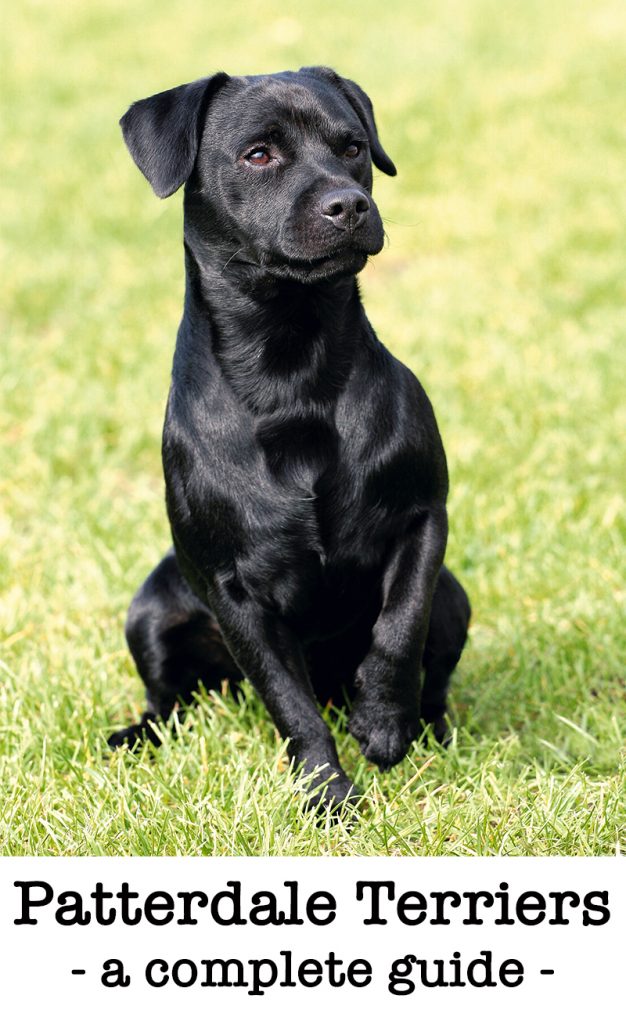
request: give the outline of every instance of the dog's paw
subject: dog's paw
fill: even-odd
[[[334,818],[351,817],[360,798],[360,795],[355,786],[345,774],[341,773],[341,775],[321,784],[313,780],[311,784],[312,792],[307,796],[306,803],[307,808],[314,809],[319,812],[330,812]]]
[[[452,735],[448,719],[444,714],[436,719],[429,721],[424,718],[424,723],[430,725],[432,730],[432,735],[435,741],[440,745],[445,748],[449,746],[452,740]]]
[[[383,770],[388,769],[402,760],[419,733],[419,714],[400,707],[392,707],[360,701],[355,707],[350,717],[349,728],[352,735],[359,741],[362,753],[370,761]]]
[[[298,775],[298,784],[305,789],[307,794],[305,803],[307,808],[322,811],[328,810],[338,817],[354,808],[360,797],[355,786],[339,765],[337,760],[324,751],[313,751],[309,749],[305,753],[301,751],[293,757]]]
[[[425,726],[430,724],[431,730],[431,735],[437,743],[444,747],[449,746],[452,738],[449,720],[445,703],[429,704],[431,703],[422,703],[421,714],[421,719]]]
[[[133,749],[148,741],[157,747],[161,745],[161,740],[157,732],[152,726],[154,718],[144,713],[140,722],[115,732],[110,735],[107,742],[110,748],[114,749],[125,745]]]

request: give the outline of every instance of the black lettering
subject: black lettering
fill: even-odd
[[[55,919],[60,925],[69,926],[76,924],[83,926],[88,924],[91,920],[91,913],[88,911],[83,912],[83,901],[79,892],[69,890],[60,894],[58,898],[59,907],[55,913]]]
[[[117,916],[115,908],[111,908],[108,914],[105,914],[104,905],[104,901],[113,898],[113,893],[104,890],[102,882],[97,882],[91,896],[95,903],[94,916],[96,922],[101,925],[108,925],[114,922]]]
[[[461,979],[461,968],[460,953],[455,951],[449,962],[453,969],[453,980],[449,983],[451,987],[465,987],[467,983]]]
[[[610,919],[611,914],[608,907],[609,897],[608,891],[593,891],[586,893],[583,899],[584,910],[582,917],[583,926],[600,926],[606,924]],[[591,914],[595,914],[599,915],[599,920],[592,919]]]
[[[322,966],[320,962],[314,959],[306,959],[300,964],[298,970],[298,979],[301,985],[308,988],[316,987],[322,982]]]
[[[280,954],[284,959],[284,980],[279,983],[283,987],[296,987],[296,982],[293,981],[292,972],[292,952],[288,950],[281,950]]]
[[[162,925],[170,923],[174,917],[174,900],[170,893],[163,891],[157,891],[149,894],[145,901],[144,908],[145,919],[149,923],[155,925]]]
[[[493,980],[492,973],[492,953],[489,951],[480,951],[480,957],[469,962],[467,969],[467,975],[469,983],[475,987],[496,987],[497,983]],[[476,974],[481,968],[483,973],[482,979]]]
[[[250,912],[249,917],[250,922],[257,925],[281,925],[285,923],[285,915],[283,911],[278,911],[276,897],[271,891],[261,891],[253,895],[251,901],[254,907]]]
[[[188,959],[180,959],[174,963],[172,967],[171,978],[176,986],[186,988],[192,986],[197,981],[197,968],[194,962]],[[180,971],[188,971],[187,978]]]
[[[334,896],[330,893],[326,891],[319,891],[313,893],[308,899],[306,905],[306,912],[308,920],[312,923],[318,925],[324,925],[334,922],[336,915],[336,902]]]
[[[507,987],[517,987],[524,981],[524,968],[522,963],[515,959],[507,959],[501,965],[499,971],[499,977],[501,984]],[[510,975],[511,980],[508,980]]]
[[[444,962],[440,959],[436,959],[432,962],[436,969],[436,976],[431,979],[428,975],[428,961],[419,959],[416,959],[415,964],[419,967],[420,973],[420,978],[422,986],[431,988],[438,987],[448,987],[448,983],[444,979]]]
[[[501,906],[500,915],[494,922],[497,925],[511,925],[515,924],[515,920],[510,915],[509,910],[510,896],[508,891],[509,887],[507,882],[503,882],[499,884],[499,891],[494,894],[494,901],[498,900]]]
[[[249,989],[248,995],[253,996],[257,995],[261,996],[265,994],[264,989],[272,986],[276,981],[278,974],[278,968],[274,961],[268,959],[248,960],[252,968],[252,983]],[[269,974],[264,979],[264,968],[268,969]]]
[[[347,978],[350,985],[354,987],[365,987],[370,984],[372,977],[372,966],[367,960],[361,959],[357,959],[348,964],[347,970]],[[343,961],[337,961],[340,963]]]
[[[189,892],[177,892],[178,898],[182,900],[183,906],[182,916],[177,919],[177,923],[181,925],[197,925],[198,919],[191,916],[191,910],[194,900],[198,902],[198,906],[201,908],[207,907],[209,901],[207,894],[201,891],[193,891]]]
[[[410,978],[416,958],[414,955],[410,954],[402,958],[393,961],[389,977],[389,982],[388,989],[392,994],[401,996],[412,994],[415,990],[415,982]]]
[[[477,916],[477,906],[479,901],[483,902],[486,908],[494,905],[494,895],[486,891],[479,891],[477,892],[464,892],[463,896],[469,904],[469,909],[468,916],[463,919],[463,924],[474,925],[482,925],[485,921]]]
[[[21,917],[14,919],[14,924],[19,925],[25,924],[30,925],[35,925],[39,922],[30,916],[30,911],[32,907],[41,907],[51,904],[54,893],[54,889],[47,882],[41,881],[15,881],[13,886],[21,888]],[[43,890],[43,897],[38,899],[31,895],[31,890],[35,888]]]
[[[539,893],[535,891],[526,891],[518,899],[516,903],[516,914],[520,923],[532,926],[541,923],[545,918],[545,909],[546,905],[544,897]],[[534,913],[535,917],[529,916]]]
[[[371,916],[363,920],[364,925],[383,925],[387,923],[387,919],[380,916],[380,893],[382,889],[387,889],[387,898],[391,900],[395,898],[395,884],[391,881],[385,881],[381,882],[373,881],[357,881],[356,888],[356,895],[357,901],[362,901],[365,895],[364,890],[370,888],[370,910]]]
[[[397,904],[397,912],[399,920],[404,924],[409,925],[417,925],[422,923],[426,917],[427,902],[425,897],[421,892],[415,891],[409,891],[402,894],[399,898]],[[415,912],[414,918],[408,915]]]
[[[211,915],[218,924],[225,925],[242,925],[246,924],[246,920],[241,915],[241,883],[237,881],[230,881],[225,884],[232,889],[232,893],[224,890],[217,893],[211,901]],[[231,912],[230,917],[223,916],[220,909],[221,903],[231,901]]]
[[[145,971],[145,976],[148,983],[151,987],[163,987],[169,982],[168,965],[164,959],[153,959],[147,965]],[[154,978],[154,970],[159,970],[162,976],[159,981]]]
[[[331,951],[328,957],[324,962],[328,967],[329,971],[328,981],[331,987],[342,987],[346,979],[346,972],[337,969],[341,967],[343,963],[342,959],[337,958],[335,953]],[[350,968],[349,966],[348,973]]]
[[[130,976],[125,974],[122,961],[117,959],[108,959],[103,964],[103,973],[101,977],[101,983],[106,987],[127,987],[130,983]]]
[[[244,970],[243,963],[236,959],[223,960],[221,959],[213,959],[211,960],[202,960],[201,964],[205,969],[205,979],[200,983],[204,987],[247,987],[247,983],[244,978]],[[229,973],[231,966],[236,972],[236,981],[229,980]],[[217,981],[214,980],[214,969],[221,970],[221,980]]]
[[[127,882],[123,882],[117,895],[118,900],[121,902],[120,913],[121,919],[124,924],[132,926],[138,924],[142,918],[142,910],[137,908],[134,913],[131,913],[130,906],[130,902],[139,898],[139,894],[131,890]]]
[[[580,903],[580,896],[576,893],[569,890],[564,892],[550,892],[549,897],[554,900],[555,905],[554,916],[547,921],[552,925],[568,925],[571,921],[563,916],[563,906],[566,900],[573,907],[577,907]]]
[[[288,889],[290,896],[290,909],[289,916],[285,922],[287,924],[301,925],[304,923],[303,919],[298,916],[298,881],[285,881],[284,886]]]
[[[449,901],[452,907],[459,907],[461,903],[461,898],[459,894],[453,891],[445,891],[443,892],[431,892],[431,897],[435,900],[436,906],[436,913],[435,917],[430,919],[430,925],[450,925],[450,919],[444,916],[445,906],[446,901]]]

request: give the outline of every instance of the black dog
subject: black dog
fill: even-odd
[[[417,379],[378,342],[361,305],[355,276],[383,245],[383,225],[372,195],[372,163],[390,176],[397,172],[378,139],[371,103],[360,87],[322,66],[267,76],[230,78],[223,72],[134,103],[120,122],[130,153],[160,198],[185,185],[184,220],[186,290],[163,436],[167,507],[175,546],[142,585],[129,610],[127,640],[146,687],[148,708],[139,723],[112,735],[111,746],[155,736],[150,723],[169,716],[177,699],[189,702],[200,679],[206,688],[247,677],[259,692],[297,763],[310,770],[319,765],[327,804],[343,802],[352,790],[317,702],[354,698],[348,726],[368,759],[385,769],[403,759],[425,720],[443,737],[448,680],[465,644],[470,608],[462,587],[442,564],[447,537],[445,456],[431,406]],[[425,671],[420,705],[421,665]]]

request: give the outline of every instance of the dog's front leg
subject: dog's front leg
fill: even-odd
[[[271,715],[281,735],[289,740],[288,751],[305,773],[319,768],[311,784],[319,794],[311,800],[330,806],[337,806],[356,793],[355,788],[340,766],[334,741],[317,705],[301,645],[294,633],[279,617],[268,612],[247,596],[232,597],[226,586],[216,581],[210,589],[210,606],[217,619],[225,641],[239,667],[254,686]]]
[[[349,722],[349,730],[359,741],[364,756],[385,770],[402,760],[419,731],[421,672],[422,659],[429,622],[432,599],[437,576],[443,560],[447,537],[447,518],[444,508],[425,513],[419,525],[399,541],[393,550],[384,574],[382,608],[373,629],[371,647],[356,673],[358,693]]]

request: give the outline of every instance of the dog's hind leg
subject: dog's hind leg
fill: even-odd
[[[139,722],[112,734],[108,742],[112,748],[127,743],[131,746],[148,738],[157,746],[160,741],[151,723],[169,718],[177,699],[189,704],[200,680],[207,689],[219,687],[222,680],[239,681],[243,677],[225,646],[218,626],[209,608],[196,597],[181,574],[174,552],[170,551],[146,579],[130,605],[126,625],[126,640],[146,689],[147,707]]]
[[[424,678],[421,701],[421,718],[427,723],[432,723],[436,739],[441,742],[445,739],[447,728],[445,718],[447,696],[450,684],[450,677],[460,658],[467,638],[471,610],[467,594],[455,576],[444,566],[440,571],[433,599],[430,622],[423,656]]]

